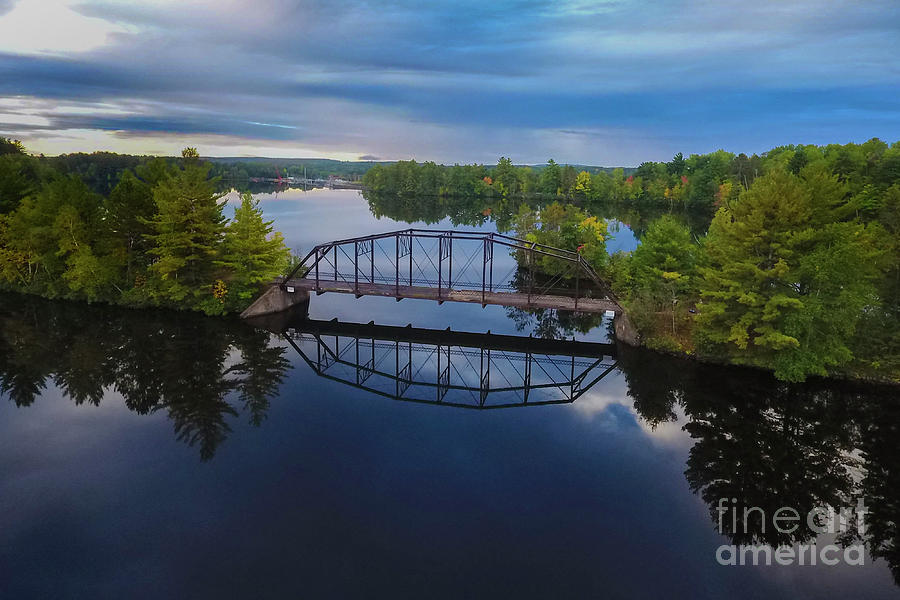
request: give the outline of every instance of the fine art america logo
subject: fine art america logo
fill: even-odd
[[[804,514],[792,507],[781,507],[769,513],[757,506],[738,506],[736,498],[720,498],[716,508],[718,515],[718,532],[736,539],[775,538],[795,540],[811,540],[811,543],[771,544],[762,543],[722,545],[716,550],[716,560],[721,565],[836,565],[841,562],[850,565],[863,565],[865,558],[864,546],[860,544],[816,544],[816,536],[829,533],[832,540],[849,539],[860,540],[865,533],[865,516],[868,512],[864,500],[860,498],[855,507],[843,507],[839,509],[826,505],[814,507]]]

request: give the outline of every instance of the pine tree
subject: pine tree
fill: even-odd
[[[647,299],[653,304],[652,309],[657,311],[664,307],[671,312],[671,332],[673,336],[677,335],[676,324],[677,305],[685,299],[696,295],[696,278],[698,247],[692,239],[689,230],[670,215],[664,215],[649,226],[639,245],[632,254],[631,265],[633,280],[639,296]]]
[[[640,243],[634,251],[632,257],[632,265],[636,285],[655,291],[665,272],[674,272],[679,274],[684,286],[691,287],[691,281],[696,273],[698,246],[692,241],[690,231],[671,215],[665,215],[650,224]]]
[[[498,162],[493,174],[493,179],[498,188],[503,196],[514,195],[519,192],[519,182],[515,167],[512,163],[511,159],[506,157],[501,157]]]
[[[724,352],[737,362],[774,368],[778,378],[801,381],[811,374],[826,375],[828,368],[847,363],[852,357],[848,344],[864,308],[876,298],[872,282],[877,273],[879,251],[868,228],[856,223],[822,223],[818,203],[802,180],[781,170],[757,179],[731,208],[721,208],[714,218],[705,247],[706,257],[700,288],[704,302],[699,319],[699,340],[707,352]]]
[[[547,165],[541,170],[540,177],[540,191],[545,194],[554,196],[558,193],[561,183],[561,170],[559,166],[553,159],[549,159]]]
[[[225,227],[224,223],[222,195],[215,192],[215,181],[208,178],[209,166],[191,161],[181,169],[158,182],[153,191],[157,213],[152,219],[145,221],[152,231],[147,237],[154,245],[148,252],[157,259],[150,267],[152,294],[163,303],[174,303],[182,307],[199,307],[202,302],[211,298],[216,269],[215,263]]]
[[[125,171],[120,180],[105,202],[107,221],[111,237],[124,255],[126,264],[124,277],[126,285],[131,285],[134,280],[134,271],[146,266],[147,258],[146,253],[149,249],[149,244],[146,236],[152,232],[146,223],[155,214],[155,207],[152,188],[134,176],[131,171]]]
[[[289,251],[280,232],[273,233],[272,221],[264,221],[262,210],[249,192],[242,195],[241,204],[235,208],[233,220],[226,227],[221,259],[216,263],[230,271],[230,278],[226,300],[227,307],[232,310],[239,310],[247,306],[260,290],[261,286],[270,282],[277,276],[284,273],[289,257]]]

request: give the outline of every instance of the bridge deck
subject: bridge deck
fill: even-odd
[[[604,299],[580,298],[576,302],[575,298],[553,295],[529,295],[524,293],[506,292],[486,292],[483,296],[481,290],[452,290],[418,286],[411,286],[360,282],[357,287],[351,282],[327,280],[320,279],[317,291],[315,279],[296,278],[283,282],[287,286],[320,293],[329,292],[402,298],[424,299],[443,302],[443,301],[498,305],[526,309],[541,308],[567,310],[592,313],[601,313],[607,311],[620,312],[621,308],[616,302]]]

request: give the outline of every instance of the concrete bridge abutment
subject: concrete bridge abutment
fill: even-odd
[[[241,313],[241,318],[246,319],[285,312],[305,304],[308,309],[310,294],[307,289],[283,286],[279,283],[273,284],[249,306],[246,310]]]
[[[641,345],[640,336],[637,329],[624,310],[616,312],[613,322],[615,335],[616,339],[621,342],[633,347],[637,347]]]

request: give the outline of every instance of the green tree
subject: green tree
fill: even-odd
[[[418,180],[416,193],[421,196],[438,196],[443,186],[443,172],[432,160],[421,164],[418,170]]]
[[[551,158],[545,167],[541,170],[540,177],[540,191],[544,194],[554,196],[558,193],[561,183],[561,170],[558,164]]]
[[[854,356],[859,359],[861,368],[880,374],[886,373],[895,380],[900,379],[900,184],[895,184],[884,192],[881,210],[877,222],[884,232],[878,239],[879,243],[885,250],[885,274],[878,285],[879,305],[864,312],[853,346]]]
[[[849,195],[849,186],[835,175],[831,173],[823,162],[817,162],[809,165],[801,170],[800,176],[804,183],[812,203],[813,212],[812,216],[813,222],[819,226],[834,222],[850,220],[855,217],[858,208]]]
[[[519,181],[516,168],[512,163],[511,159],[505,157],[501,157],[498,162],[493,174],[493,179],[498,188],[503,196],[514,195],[519,192]]]
[[[27,155],[20,141],[0,138],[0,214],[6,214],[14,210],[26,196],[35,192],[40,188],[41,170],[35,158]]]
[[[795,175],[800,173],[801,170],[808,164],[809,160],[802,147],[794,152],[788,164],[788,170]]]
[[[671,215],[665,215],[650,225],[637,248],[633,252],[631,262],[633,282],[639,294],[653,301],[658,306],[667,305],[671,312],[671,321],[672,335],[676,337],[676,317],[677,305],[685,299],[695,296],[697,289],[696,280],[698,247],[692,240],[689,230]]]
[[[560,175],[560,190],[564,196],[570,197],[574,194],[574,190],[577,179],[577,171],[570,165],[565,165],[562,169]]]
[[[701,343],[707,351],[725,351],[737,362],[774,368],[778,378],[801,381],[811,374],[826,375],[829,368],[846,364],[852,357],[848,345],[864,307],[873,301],[877,250],[870,232],[864,226],[852,223],[818,225],[815,216],[815,203],[802,180],[784,171],[778,170],[757,180],[731,208],[720,208],[713,220],[706,245],[706,264],[701,270],[700,289],[704,302],[699,319]]]
[[[688,207],[696,208],[711,207],[715,202],[719,191],[719,187],[729,175],[735,155],[721,150],[705,155],[691,155],[686,162],[686,171],[690,184],[687,191],[686,203]]]
[[[208,178],[208,165],[188,162],[184,167],[160,181],[152,190],[157,213],[146,223],[152,232],[146,236],[154,245],[148,252],[157,258],[150,267],[151,277],[151,293],[157,301],[194,308],[211,299],[216,269],[215,261],[225,228],[221,199],[223,195],[215,192],[215,181]]]
[[[199,161],[200,157],[198,150],[194,147],[187,147],[182,150],[181,155],[183,160],[186,164],[191,163],[195,163]]]
[[[156,207],[153,198],[153,191],[150,186],[136,177],[129,171],[125,171],[105,202],[107,222],[111,235],[125,256],[125,272],[124,277],[127,284],[132,284],[136,270],[144,269],[148,262],[147,251],[151,248],[147,238],[152,232],[147,223],[154,216]]]
[[[229,270],[228,292],[225,301],[227,308],[238,310],[245,308],[259,292],[262,286],[269,283],[277,276],[285,272],[290,255],[280,232],[273,233],[272,221],[265,221],[261,209],[250,193],[244,193],[240,205],[234,209],[234,217],[227,225],[220,259],[217,264]]]
[[[15,140],[0,137],[0,156],[9,155],[21,155],[25,154],[25,149],[20,140]]]
[[[109,248],[100,197],[90,191],[78,177],[57,177],[37,193],[24,199],[22,203],[3,223],[3,252],[0,256],[0,270],[7,281],[19,284],[29,291],[53,297],[72,297],[93,300],[110,298],[115,277],[117,257]]]
[[[679,176],[684,173],[685,169],[685,161],[683,153],[679,152],[674,155],[672,161],[666,164],[667,171],[669,174]]]
[[[153,158],[146,162],[137,166],[134,172],[140,180],[153,187],[174,174],[171,165],[164,158]]]

